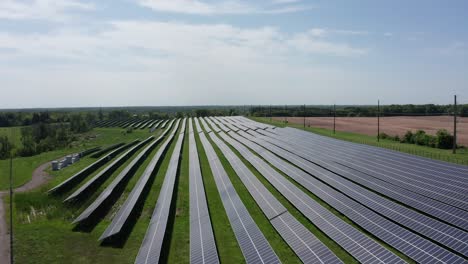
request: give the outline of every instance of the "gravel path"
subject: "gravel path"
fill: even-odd
[[[10,246],[9,242],[10,238],[10,235],[5,217],[5,205],[3,202],[3,197],[9,195],[9,191],[0,191],[0,263],[9,263],[10,255]],[[25,184],[19,187],[14,189],[14,192],[17,193],[25,192],[36,188],[44,184],[49,181],[51,177],[45,170],[51,165],[51,160],[35,169],[32,175],[32,179]]]

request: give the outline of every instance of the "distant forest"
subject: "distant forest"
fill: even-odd
[[[454,111],[453,105],[437,105],[433,104],[419,105],[408,104],[406,105],[384,105],[380,106],[380,110],[377,106],[334,106],[320,106],[298,105],[293,106],[289,105],[281,106],[257,106],[251,107],[249,113],[254,116],[288,116],[292,117],[305,116],[309,117],[332,116],[334,115],[342,117],[373,117],[379,114],[382,116],[418,116],[453,115]],[[468,117],[468,104],[467,104],[457,106],[457,115],[464,117]]]
[[[270,106],[260,105],[243,105],[241,106],[184,106],[162,107],[120,107],[98,108],[74,108],[52,109],[15,109],[0,110],[0,127],[22,126],[26,126],[44,123],[70,123],[72,117],[78,115],[90,125],[97,120],[116,119],[142,118],[161,119],[166,119],[172,117],[192,116],[229,115],[276,116],[333,116],[334,112],[333,106],[299,105],[274,105]],[[376,106],[337,105],[335,109],[336,116],[349,117],[369,117],[376,116],[378,112],[381,116],[422,115],[453,115],[454,110],[452,105],[437,105],[433,104],[419,105],[408,104],[406,105],[381,105],[379,112]],[[468,104],[457,106],[457,115],[465,117],[468,116]]]

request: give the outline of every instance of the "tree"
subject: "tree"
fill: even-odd
[[[102,121],[104,119],[104,115],[102,109],[103,108],[100,108],[98,114],[99,121],[100,119]]]
[[[10,157],[11,153],[12,150],[14,146],[13,145],[9,140],[7,136],[0,136],[0,159],[6,159]]]

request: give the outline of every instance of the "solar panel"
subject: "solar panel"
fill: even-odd
[[[205,131],[208,133],[212,132],[211,128],[209,127],[204,118],[199,118],[199,120],[202,124]],[[201,130],[198,131],[201,132]]]
[[[220,122],[217,118],[213,117],[209,117],[212,121],[214,123],[223,131],[226,132],[228,132],[230,129]]]
[[[190,263],[219,263],[218,255],[211,224],[203,182],[196,143],[193,131],[191,118],[189,121],[189,182],[190,215]]]
[[[173,152],[170,161],[155,208],[153,212],[149,226],[135,261],[136,264],[158,263],[160,256],[170,210],[177,172],[179,164],[180,154],[184,138],[184,134],[180,133]]]
[[[315,225],[332,239],[339,244],[359,261],[380,261],[387,259],[399,263],[404,263],[404,261],[353,227],[337,217],[318,203],[305,193],[277,172],[262,160],[253,155],[247,159],[262,175],[306,217]],[[233,147],[242,152],[246,152],[245,147],[241,147],[237,144],[233,142]],[[228,142],[232,143],[232,139]]]
[[[80,182],[89,175],[98,169],[110,160],[123,151],[128,148],[138,143],[139,139],[129,143],[125,145],[121,146],[95,162],[85,168],[64,181],[58,185],[54,187],[47,192],[51,193],[58,192],[67,190],[71,188]]]
[[[139,165],[141,161],[143,161],[161,139],[162,138],[157,138],[159,139],[153,141],[130,162],[114,179],[105,189],[91,205],[87,208],[75,219],[73,223],[77,223],[86,219],[98,209],[111,195],[118,186],[123,183],[125,179],[133,175],[131,172],[135,170]],[[70,197],[66,200],[73,199],[73,197]],[[153,137],[150,138],[153,139]]]
[[[396,224],[379,215],[353,200],[310,176],[304,177],[291,171],[287,171],[288,175],[311,192],[343,214],[357,224],[385,242],[416,261],[423,263],[429,259],[438,260],[448,258],[454,263],[462,263],[465,261],[455,254]],[[295,149],[287,148],[288,151],[295,153]],[[282,158],[286,158],[285,154],[281,153]],[[285,166],[284,162],[281,166]],[[278,173],[274,171],[270,173]]]
[[[79,188],[64,200],[64,202],[68,202],[73,200],[86,193],[90,189],[94,186],[99,184],[108,176],[114,171],[124,162],[129,159],[132,155],[147,143],[153,139],[152,136],[147,139],[139,143],[135,146],[130,149],[126,152],[118,157],[110,164],[98,173]]]
[[[207,139],[203,132],[199,134],[199,135],[210,165],[215,181],[219,193],[232,228],[247,263],[280,263],[279,259],[244,206],[224,169],[213,148]]]
[[[178,127],[178,122],[160,147],[145,169],[145,170],[133,189],[122,206],[116,214],[113,219],[111,223],[104,232],[98,240],[103,240],[120,233],[123,227],[134,208],[143,191],[151,176],[154,174],[155,170],[168,146],[172,141],[176,132]],[[161,135],[158,139],[159,140],[165,137],[170,128],[168,128]]]
[[[221,130],[214,124],[210,118],[204,117],[203,120],[204,120],[210,125],[212,130],[217,133],[219,133]]]
[[[337,175],[314,164],[286,152],[276,151],[283,158],[294,164],[304,170],[303,171],[283,161],[259,146],[233,133],[229,133],[232,137],[259,153],[262,157],[288,175],[293,175],[295,179],[301,179],[308,184],[321,184],[311,178],[305,171],[340,191],[364,205],[404,226],[436,241],[462,254],[466,255],[468,248],[468,234],[460,230],[402,206],[344,179]]]
[[[194,117],[196,118],[193,118],[195,125],[196,129],[198,132],[199,133],[203,132],[202,127],[201,129],[200,123],[198,119],[199,118]]]
[[[217,117],[213,117],[215,118],[220,122],[225,125],[228,129],[233,131],[236,132],[240,129],[236,127],[231,124],[232,123],[227,122],[225,118]],[[224,131],[227,132],[229,131]]]
[[[351,157],[343,157],[340,155],[335,155],[329,154],[327,149],[316,150],[317,147],[311,147],[314,145],[309,145],[304,141],[299,142],[283,135],[279,136],[270,136],[272,135],[264,137],[264,139],[282,147],[293,147],[298,155],[306,159],[310,159],[310,157],[318,157],[322,160],[332,160],[367,174],[375,178],[381,179],[395,185],[445,203],[463,209],[468,210],[468,202],[465,202],[461,195],[458,195],[448,190],[442,191],[441,189],[435,190],[434,188],[430,188],[421,182],[417,182],[406,177],[401,176],[401,173],[392,172],[390,169],[371,164]]]
[[[293,217],[289,213],[285,207],[273,196],[257,178],[242,162],[227,145],[218,138],[214,133],[209,133],[210,137],[221,150],[245,186],[265,215],[271,222],[274,227],[283,238],[291,247],[299,258],[305,263],[312,259],[321,261],[323,256],[318,256],[314,251],[324,253],[325,259],[333,263],[342,263],[339,259],[311,233],[304,227]],[[239,151],[243,157],[249,160],[254,158],[253,154],[243,149],[221,131],[220,136],[227,141]]]
[[[290,133],[280,129],[282,136],[301,143],[308,146],[314,146],[314,150],[321,151],[327,150],[327,154],[338,157],[342,159],[351,161],[355,164],[358,160],[360,165],[366,165],[365,168],[374,170],[381,169],[385,171],[387,175],[415,185],[421,185],[421,187],[455,197],[459,197],[460,200],[468,201],[465,195],[468,185],[467,181],[468,177],[458,178],[452,174],[442,172],[439,170],[428,170],[411,163],[392,160],[388,160],[385,156],[379,154],[375,151],[367,151],[353,145],[340,142],[331,142],[328,140],[318,140],[314,138],[306,136],[301,136],[294,133]]]

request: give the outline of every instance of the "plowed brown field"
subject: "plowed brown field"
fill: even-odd
[[[400,116],[396,117],[380,117],[380,131],[392,136],[397,135],[402,136],[409,130],[415,131],[420,129],[425,131],[429,134],[435,135],[439,129],[445,129],[452,133],[453,133],[453,117],[447,116],[423,116],[419,117],[409,116]],[[369,135],[376,135],[377,131],[377,117],[336,117],[336,130],[341,131],[351,132]],[[468,117],[458,118],[457,130],[458,144],[468,146]],[[308,117],[306,120],[306,125],[322,128],[333,129],[333,117]],[[303,117],[290,117],[286,119],[291,123],[303,124]],[[274,117],[274,119],[283,121],[285,117]]]

